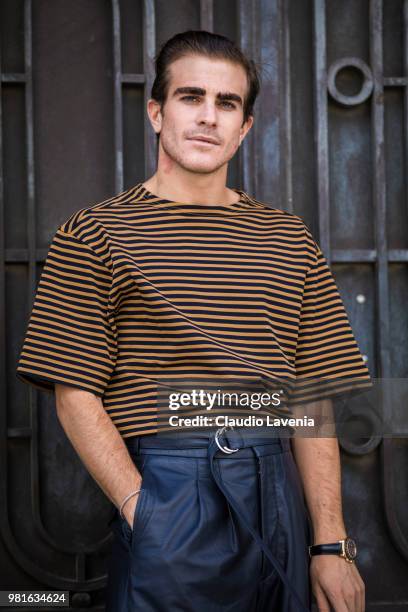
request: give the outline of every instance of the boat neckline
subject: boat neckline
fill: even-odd
[[[190,203],[180,202],[161,197],[155,194],[146,188],[143,183],[137,183],[133,189],[134,195],[131,201],[141,201],[158,208],[169,209],[176,211],[185,212],[212,214],[217,213],[226,214],[229,212],[244,212],[254,209],[264,209],[265,205],[257,201],[242,190],[235,188],[230,188],[239,195],[239,201],[232,203],[209,204],[197,203]]]

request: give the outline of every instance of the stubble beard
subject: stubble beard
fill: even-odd
[[[199,174],[211,174],[216,172],[229,161],[236,151],[227,159],[221,161],[217,164],[214,165],[204,166],[199,163],[195,164],[186,160],[186,157],[181,154],[177,146],[173,144],[171,137],[167,137],[162,134],[160,140],[163,151],[172,163],[178,165],[185,170]]]

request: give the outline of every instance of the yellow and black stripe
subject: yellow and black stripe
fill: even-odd
[[[263,384],[291,388],[290,401],[326,397],[370,385],[370,375],[359,350],[334,279],[320,248],[299,216],[269,206],[236,189],[240,200],[233,204],[208,205],[179,203],[157,197],[140,184],[106,201],[77,211],[57,229],[51,244],[37,290],[17,368],[19,379],[51,392],[56,382],[90,391],[103,399],[104,407],[123,437],[157,432],[157,390],[167,381],[206,380],[216,378],[220,382],[261,380]],[[324,393],[311,384],[305,391],[303,382],[327,382]]]

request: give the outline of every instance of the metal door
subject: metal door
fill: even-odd
[[[75,210],[97,202],[152,175],[155,169],[155,137],[144,110],[153,80],[153,60],[159,45],[174,33],[188,29],[207,29],[232,37],[260,65],[263,89],[255,107],[255,124],[229,169],[228,184],[245,189],[257,198],[301,216],[318,239],[333,270],[358,341],[373,377],[406,379],[408,366],[408,335],[406,309],[408,295],[407,170],[408,146],[408,0],[163,0],[2,0],[0,7],[1,132],[0,139],[1,257],[1,409],[0,416],[1,488],[1,589],[70,589],[75,607],[103,610],[107,555],[110,546],[108,502],[75,455],[55,415],[54,397],[25,386],[15,377],[15,368],[40,271],[54,230]],[[369,439],[342,444],[343,488],[346,524],[359,543],[359,568],[367,585],[367,610],[401,610],[408,606],[408,528],[407,445],[405,439]]]

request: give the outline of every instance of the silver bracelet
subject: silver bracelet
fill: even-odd
[[[125,518],[122,513],[123,508],[128,499],[134,495],[138,494],[141,490],[141,489],[131,492],[129,495],[128,494],[122,502],[119,512],[122,519],[126,519]]]

